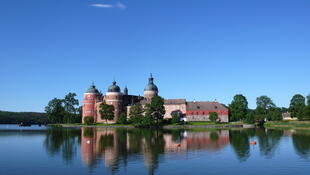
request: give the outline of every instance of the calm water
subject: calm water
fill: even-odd
[[[233,175],[240,174],[249,175],[253,174],[282,175],[310,175],[310,131],[278,130],[256,129],[208,130],[187,131],[183,130],[159,130],[119,129],[88,128],[76,129],[56,129],[41,127],[22,128],[12,125],[0,125],[0,175],[7,175],[28,174],[35,175],[64,174],[68,175],[87,174],[101,175],[106,174],[126,174],[130,175],[145,174],[158,174],[177,175],[196,174]],[[250,141],[256,141],[257,145],[251,145]]]

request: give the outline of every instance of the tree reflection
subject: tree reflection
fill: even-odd
[[[78,145],[79,145],[80,141],[81,134],[81,130],[77,129],[73,129],[56,128],[52,129],[48,129],[46,136],[44,143],[44,145],[48,153],[52,156],[54,156],[58,154],[61,154],[66,163],[71,163],[72,160],[76,154]]]
[[[230,130],[229,132],[230,142],[232,147],[235,151],[239,160],[241,161],[245,161],[249,158],[250,154],[250,153],[249,134],[245,131],[247,130]]]
[[[296,133],[295,132],[292,136],[292,139],[295,150],[299,156],[305,159],[309,158],[310,152],[310,133],[308,132],[304,132],[300,131]]]
[[[261,154],[269,158],[273,157],[274,155],[274,153],[280,140],[283,135],[283,131],[281,130],[267,129],[269,130],[261,129],[257,129],[256,132],[257,137],[259,142],[259,146]]]

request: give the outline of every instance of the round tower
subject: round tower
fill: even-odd
[[[151,101],[151,100],[153,97],[158,95],[158,89],[156,85],[154,83],[154,78],[152,76],[152,74],[151,74],[148,80],[148,84],[146,86],[144,90],[144,97],[145,97],[147,101]]]
[[[92,84],[88,90],[84,93],[82,109],[82,121],[84,124],[84,118],[87,117],[93,117],[95,121],[96,112],[95,111],[96,96],[100,94],[98,90],[96,88],[94,84]]]
[[[115,109],[114,112],[114,123],[119,118],[120,114],[122,111],[123,94],[121,93],[120,88],[116,83],[117,82],[113,81],[111,87],[110,85],[106,94],[105,99],[106,104],[113,105]]]

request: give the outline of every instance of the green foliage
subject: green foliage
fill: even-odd
[[[118,124],[127,124],[127,117],[125,113],[121,113],[117,121]]]
[[[50,101],[49,100],[48,106],[45,107],[45,110],[47,114],[48,118],[48,120],[52,123],[62,123],[64,119],[65,111],[65,109],[63,105],[63,100],[61,99],[55,98]]]
[[[0,124],[20,124],[21,122],[25,123],[36,124],[44,124],[48,123],[47,113],[27,112],[16,112],[0,111]]]
[[[79,103],[77,99],[75,99],[76,95],[75,93],[68,93],[65,97],[64,99],[60,99],[56,98],[52,99],[45,108],[48,118],[51,123],[80,123],[81,121],[81,115],[77,113],[79,109],[78,106]]]
[[[305,113],[306,106],[305,103],[305,99],[302,95],[298,94],[297,94],[293,96],[290,103],[289,111],[291,112],[291,116],[296,117],[300,120],[306,120],[307,118],[306,114]]]
[[[250,124],[254,124],[255,122],[255,115],[253,111],[249,111],[246,115],[244,121],[245,123]]]
[[[180,120],[183,114],[182,113],[180,110],[175,111],[171,112],[171,114],[172,118],[171,123],[175,124],[180,123]]]
[[[105,103],[101,103],[99,107],[100,107],[100,108],[99,112],[102,120],[106,120],[106,124],[108,121],[109,120],[113,120],[114,118],[114,107],[113,105],[109,105]]]
[[[210,111],[209,116],[210,121],[214,122],[218,120],[218,114],[215,112],[211,112]]]
[[[86,116],[85,118],[84,116],[84,122],[87,126],[88,125],[94,124],[94,118],[90,116]]]
[[[273,121],[281,121],[282,119],[282,113],[280,108],[272,107],[274,108],[270,108],[268,112],[268,118],[266,119]]]
[[[158,126],[162,124],[164,115],[165,113],[164,103],[164,99],[159,96],[154,96],[149,104],[146,104],[145,109],[145,117],[146,117],[151,121],[144,121],[149,124],[148,125],[146,125],[150,127],[154,125]]]
[[[265,120],[263,119],[268,118],[268,115],[269,109],[274,108],[276,108],[276,106],[271,99],[272,98],[270,98],[266,96],[261,96],[256,99],[256,101],[257,107],[255,113],[256,111],[256,117],[260,119],[261,120]]]
[[[241,94],[238,94],[234,96],[233,100],[229,106],[230,117],[230,121],[239,121],[244,119],[247,113],[248,107],[248,103],[246,97]]]
[[[143,117],[143,112],[144,112],[141,104],[138,103],[138,104],[133,105],[130,109],[129,118],[129,122],[134,124],[133,125],[136,127],[140,127],[142,126],[142,122],[144,115]]]

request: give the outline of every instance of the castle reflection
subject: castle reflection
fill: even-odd
[[[99,160],[103,160],[105,166],[111,169],[111,171],[116,171],[119,167],[120,161],[124,161],[126,162],[130,155],[137,155],[142,157],[145,165],[149,169],[149,174],[153,174],[158,165],[158,163],[165,153],[170,153],[183,154],[192,150],[206,150],[214,152],[221,150],[224,147],[230,143],[228,130],[207,131],[199,132],[192,132],[181,130],[154,130],[132,129],[125,130],[123,129],[88,128],[87,128],[82,128],[81,141],[81,146],[82,158],[85,164],[91,167]]]

